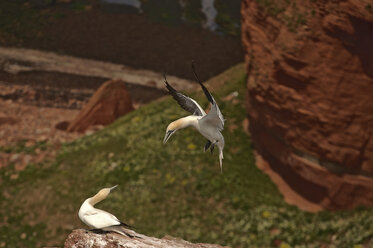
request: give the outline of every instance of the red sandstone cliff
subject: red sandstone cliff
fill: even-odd
[[[373,206],[373,12],[373,5],[371,1],[356,0],[334,1],[277,1],[243,0],[241,13],[242,17],[242,37],[248,74],[248,105],[249,127],[255,147],[269,164],[271,168],[281,176],[291,188],[308,200],[331,210],[350,208],[360,205]]]

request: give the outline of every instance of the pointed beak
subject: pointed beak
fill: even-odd
[[[167,131],[164,138],[163,143],[164,145],[172,135],[174,132],[173,130],[169,130],[171,131]]]
[[[110,192],[112,192],[112,190],[113,190],[117,187],[119,186],[117,185],[114,186],[110,188]]]

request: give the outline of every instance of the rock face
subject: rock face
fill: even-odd
[[[12,125],[20,121],[19,120],[19,119],[9,116],[5,116],[0,113],[0,126],[2,125],[9,124],[7,125]]]
[[[248,104],[249,127],[256,149],[276,172],[289,184],[292,189],[308,200],[330,210],[351,208],[360,205],[373,206],[373,33],[373,6],[371,1],[346,0],[342,1],[265,1],[243,0],[242,5],[242,37],[248,74]]]
[[[128,93],[124,82],[120,80],[112,80],[104,83],[93,95],[87,104],[73,121],[68,125],[67,131],[72,131],[83,132],[89,127],[93,125],[106,125],[111,123],[121,116],[133,110],[133,106],[130,97]]]
[[[194,244],[183,240],[170,237],[165,237],[161,239],[146,236],[139,234],[139,237],[131,238],[114,233],[101,234],[97,234],[92,232],[81,229],[77,229],[72,232],[67,238],[64,245],[65,248],[84,248],[88,247],[107,248],[173,248],[222,248],[222,246],[218,245],[198,243]]]

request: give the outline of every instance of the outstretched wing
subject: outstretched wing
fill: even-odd
[[[164,74],[166,88],[167,88],[169,92],[182,108],[187,111],[197,116],[203,116],[207,114],[205,112],[196,101],[182,94],[177,91],[168,83],[165,75]]]
[[[202,83],[199,79],[196,72],[194,65],[194,61],[192,61],[192,69],[194,74],[197,81],[200,85],[203,90],[205,95],[210,103],[213,104],[215,102],[212,96],[205,86]]]
[[[212,103],[211,110],[205,116],[200,119],[200,121],[201,123],[210,125],[215,127],[220,131],[222,131],[224,128],[224,120],[219,108],[217,104],[215,102],[213,105]]]
[[[220,110],[216,102],[213,97],[207,89],[198,78],[194,65],[194,60],[192,63],[192,69],[196,79],[200,85],[204,93],[208,100],[211,104],[211,109],[210,111],[203,119],[210,124],[217,127],[220,131],[223,130],[224,126],[224,119]]]
[[[221,125],[221,130],[223,129],[225,120],[220,110],[220,109],[217,104],[213,97],[212,98],[214,103],[212,105],[210,112],[213,111],[212,113],[215,113],[216,111],[216,114],[218,117],[220,121]]]

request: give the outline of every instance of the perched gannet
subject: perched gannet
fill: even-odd
[[[222,171],[222,165],[224,142],[224,138],[221,132],[224,127],[224,120],[220,110],[216,102],[213,97],[199,79],[195,71],[194,65],[192,62],[192,69],[197,81],[198,81],[211,105],[211,109],[207,114],[195,100],[184,95],[178,92],[168,83],[165,74],[165,85],[169,92],[182,108],[193,114],[179,119],[170,123],[167,128],[163,143],[165,144],[168,140],[177,130],[191,126],[195,128],[208,140],[203,150],[205,151],[210,148],[212,154],[216,144],[219,149],[219,159],[221,171]]]
[[[116,232],[123,235],[126,235],[132,238],[134,235],[129,234],[125,227],[130,227],[130,226],[122,222],[115,216],[105,211],[95,208],[94,209],[94,205],[103,200],[108,196],[110,192],[118,186],[119,185],[109,188],[104,188],[99,191],[96,195],[85,200],[81,206],[78,214],[81,221],[83,222],[91,228],[96,229],[100,229],[104,231],[111,231]]]

